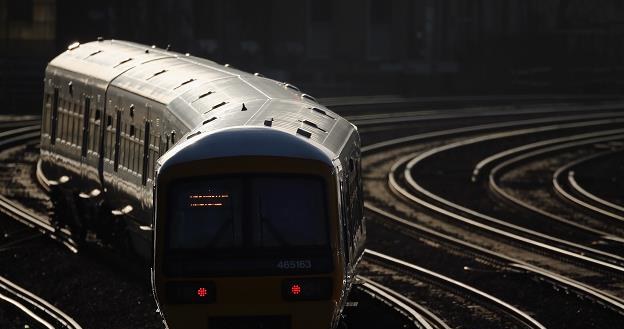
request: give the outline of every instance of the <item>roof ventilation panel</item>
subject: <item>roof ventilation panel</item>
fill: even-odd
[[[310,138],[312,135],[312,133],[300,128],[298,129],[297,129],[296,133],[299,135],[303,136],[307,138]]]
[[[304,99],[306,99],[316,103],[318,103],[316,99],[312,96],[307,94],[301,94],[301,98]]]
[[[321,128],[316,124],[312,122],[307,120],[302,120],[304,121],[300,121],[304,124],[315,128],[323,132],[328,132],[325,129]]]
[[[213,117],[209,119],[208,119],[204,121],[203,121],[202,125],[204,125],[213,121],[217,119],[217,117]]]
[[[189,135],[188,137],[187,135],[187,140],[192,138],[202,133],[199,131],[198,131],[194,133]]]
[[[300,89],[297,87],[291,84],[287,83],[284,86],[285,88],[293,90],[297,92],[300,92]]]
[[[321,109],[314,107],[310,109],[315,112],[328,117],[334,120],[335,120],[335,118],[327,113],[327,112]]]

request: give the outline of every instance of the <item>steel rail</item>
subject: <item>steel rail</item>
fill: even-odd
[[[513,233],[461,215],[457,213],[435,205],[419,197],[408,191],[399,184],[394,176],[399,167],[414,158],[414,154],[401,159],[394,164],[388,180],[391,189],[400,195],[413,202],[433,211],[485,232],[514,241],[528,247],[535,248],[548,252],[558,254],[580,262],[599,267],[624,276],[624,267],[600,260],[595,259],[584,254],[568,250],[543,242],[534,240],[537,238],[547,241],[566,245],[571,248],[575,248],[584,250],[590,253],[593,249],[556,238],[518,226],[464,207],[447,200],[424,189],[413,180],[408,183],[420,193],[431,199],[443,204],[444,206],[467,213],[486,221],[517,232],[521,232],[532,237],[530,238]]]
[[[624,238],[619,237],[605,231],[589,227],[572,221],[543,209],[541,209],[510,194],[503,189],[498,182],[504,170],[522,161],[542,155],[571,148],[585,146],[591,144],[616,140],[624,139],[624,133],[618,135],[608,135],[603,137],[587,138],[588,134],[584,136],[578,135],[579,139],[572,138],[575,136],[569,136],[568,142],[535,150],[507,160],[495,166],[489,173],[488,184],[492,191],[501,197],[523,208],[531,211],[547,218],[575,228],[587,231],[597,235],[604,239],[619,243],[624,243]],[[624,262],[624,257],[611,254],[611,258]],[[565,139],[559,139],[557,142],[563,141]],[[624,132],[624,130],[619,131]]]
[[[41,298],[28,291],[5,278],[0,275],[0,290],[6,292],[6,294],[2,294],[7,302],[10,302],[21,310],[27,315],[48,328],[81,329],[81,326],[72,318],[57,308]],[[38,310],[38,312],[33,312],[31,308]],[[52,324],[53,323],[60,325],[60,327]],[[42,316],[44,316],[49,319],[43,319]],[[5,295],[10,293],[11,297]],[[30,308],[25,305],[23,304],[28,304]]]
[[[412,175],[412,169],[423,160],[433,155],[456,148],[477,143],[541,132],[547,132],[579,127],[594,126],[623,122],[618,118],[611,119],[550,125],[489,134],[440,146],[419,154],[414,154],[411,160],[406,157],[395,163],[389,176],[389,183],[393,191],[410,200],[434,211],[443,213],[448,216],[487,231],[511,238],[525,244],[563,254],[570,257],[605,267],[618,272],[624,274],[624,267],[618,266],[599,260],[595,260],[582,254],[591,253],[605,257],[610,260],[615,260],[618,256],[614,256],[605,252],[546,235],[526,228],[511,224],[507,222],[462,206],[439,196],[427,190],[418,184]],[[411,188],[431,199],[446,206],[463,212],[505,228],[528,235],[531,239],[474,221],[436,206],[416,196],[400,186],[394,177],[394,173],[398,167],[407,162],[404,171],[405,178]],[[572,252],[534,240],[536,238],[557,243],[577,250],[585,250],[581,253]],[[624,261],[621,256],[617,261]]]
[[[622,111],[611,112],[596,114],[577,115],[564,117],[550,117],[524,120],[520,120],[498,123],[493,123],[442,130],[423,133],[410,136],[402,137],[384,141],[362,147],[361,150],[363,154],[382,150],[399,145],[426,140],[438,137],[447,137],[469,133],[473,133],[499,129],[542,124],[553,123],[569,122],[585,120],[590,120],[602,118],[609,118],[624,117]]]
[[[355,115],[345,116],[345,118],[359,127],[388,124],[449,119],[501,116],[513,116],[525,114],[539,114],[586,111],[590,107],[595,110],[596,106],[585,106],[570,108],[550,109],[546,110],[539,108],[515,109],[511,112],[508,108],[504,108],[493,106],[485,106],[483,107],[474,107],[458,110],[447,109],[441,110],[428,110],[404,112],[399,112]],[[621,108],[621,104],[616,105],[599,106],[601,110],[609,110]]]
[[[440,232],[424,226],[381,209],[367,202],[365,202],[365,208],[393,223],[409,229],[409,231],[403,231],[402,234],[409,232],[455,249],[465,254],[470,254],[486,262],[507,266],[514,267],[525,271],[529,274],[541,279],[547,280],[560,287],[573,292],[582,298],[589,298],[600,304],[604,305],[617,312],[624,315],[624,300],[618,297],[589,285],[548,270],[539,267],[522,260],[497,252]]]
[[[588,298],[608,307],[619,313],[624,315],[624,300],[600,289],[594,287],[551,271],[546,270],[521,260],[501,254],[425,227],[382,210],[367,202],[364,208],[400,225],[408,228],[412,231],[422,236],[432,238],[442,244],[453,246],[464,252],[471,252],[482,258],[501,261],[511,264],[517,264],[535,276],[551,280],[556,285],[569,290],[583,298]],[[476,133],[499,129],[550,123],[586,120],[601,118],[622,116],[622,112],[610,112],[612,113],[568,116],[564,118],[558,117],[552,117],[477,125],[424,133],[384,141],[362,147],[362,155],[369,155],[374,152],[381,152],[387,149],[411,143],[419,142],[439,137],[448,137],[471,133]]]
[[[571,169],[582,163],[603,157],[622,152],[621,150],[602,152],[578,159],[559,168],[553,175],[552,182],[554,190],[561,196],[568,201],[583,208],[588,209],[606,217],[617,220],[621,223],[624,222],[624,216],[617,213],[620,212],[624,214],[624,207],[617,205],[598,197],[582,188],[575,179],[575,171]],[[586,198],[589,202],[584,201],[577,197],[572,193],[567,191],[564,185],[560,183],[566,180],[562,177],[567,171],[567,185],[571,187],[574,192]],[[591,205],[592,200],[596,205]]]
[[[357,278],[363,282],[359,287],[368,290],[371,294],[376,295],[380,299],[392,306],[411,319],[414,323],[416,327],[423,329],[434,329],[434,327],[426,320],[424,316],[419,313],[414,306],[415,303],[399,293],[388,288],[365,277],[358,276]]]
[[[421,276],[427,277],[431,280],[450,286],[461,291],[470,296],[475,296],[480,299],[485,300],[490,303],[501,309],[507,314],[520,321],[530,328],[546,329],[544,326],[525,312],[506,302],[500,299],[471,286],[443,275],[416,265],[369,249],[365,249],[365,256],[371,257],[380,260],[384,263],[389,264],[403,268],[409,269],[410,272],[414,272]]]
[[[532,206],[527,203],[504,192],[496,183],[496,179],[492,180],[492,177],[495,172],[502,169],[503,164],[509,166],[515,163],[540,155],[550,152],[553,152],[570,147],[581,146],[589,143],[605,141],[611,139],[611,137],[602,137],[607,139],[602,140],[598,138],[591,141],[590,138],[604,136],[611,136],[618,133],[623,133],[624,129],[611,130],[592,133],[581,134],[551,139],[528,144],[513,148],[494,154],[480,161],[474,168],[471,180],[476,182],[485,169],[496,166],[489,173],[489,186],[493,187],[493,191],[507,199],[511,200],[516,204],[554,220],[566,225],[598,235],[606,239],[617,241],[618,238],[607,232],[593,228],[587,226],[564,218]],[[522,152],[528,152],[523,155],[517,156],[512,159],[508,159]],[[507,159],[504,163],[497,166],[494,165],[504,159]],[[574,141],[585,140],[589,142],[579,142],[575,145]],[[557,145],[570,145],[568,146],[555,146]],[[505,193],[504,195],[497,192]],[[571,142],[573,144],[565,144]]]
[[[394,290],[375,281],[369,278],[362,276],[358,276],[357,278],[362,281],[363,281],[366,286],[375,288],[382,293],[388,295],[397,299],[407,305],[417,314],[413,315],[420,317],[426,322],[428,327],[432,327],[440,329],[451,329],[444,321],[425,307],[410,299]]]
[[[78,252],[77,245],[71,238],[71,233],[67,230],[63,228],[58,228],[53,225],[46,219],[33,213],[18,203],[0,194],[0,211],[20,222],[43,233],[60,242],[73,252]],[[0,133],[0,150],[16,144],[28,142],[35,142],[40,135],[39,132],[40,127],[38,125],[19,128]]]

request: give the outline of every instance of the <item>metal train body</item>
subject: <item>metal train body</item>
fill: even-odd
[[[59,223],[69,228],[76,239],[111,246],[153,260],[153,286],[160,311],[171,328],[267,327],[302,328],[335,327],[364,248],[365,230],[362,221],[362,195],[359,136],[354,126],[293,86],[217,64],[211,61],[130,42],[103,40],[73,45],[50,62],[46,70],[41,145],[41,171],[53,182]]]

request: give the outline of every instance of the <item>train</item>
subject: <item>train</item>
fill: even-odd
[[[363,217],[363,196],[361,170],[360,138],[356,127],[292,85],[194,56],[132,42],[100,39],[88,43],[75,43],[49,62],[45,70],[39,172],[49,183],[55,207],[54,225],[70,233],[75,243],[102,246],[145,261],[151,267],[152,285],[158,308],[168,328],[335,328],[338,324],[364,250],[366,232]]]

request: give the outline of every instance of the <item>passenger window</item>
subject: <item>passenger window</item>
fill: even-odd
[[[143,141],[143,148],[142,171],[142,184],[146,186],[148,175],[149,164],[150,134],[150,122],[146,121],[145,124],[144,136]]]
[[[100,150],[99,149],[100,140],[101,136],[100,125],[101,121],[100,118],[101,114],[101,110],[97,109],[96,108],[93,128],[94,128],[92,132],[94,137],[93,140],[92,149],[95,153],[99,155]]]
[[[59,92],[58,88],[54,88],[53,101],[52,107],[51,126],[51,144],[55,145],[57,135],[58,123],[58,118],[59,96]]]
[[[83,157],[87,157],[87,149],[89,140],[90,126],[89,122],[90,116],[90,98],[86,97],[85,96],[84,105],[83,117],[82,138],[82,146],[81,153]]]
[[[81,127],[82,127],[81,117],[82,107],[81,109],[80,99],[77,99],[77,100],[75,104],[75,112],[73,118],[73,142],[74,146],[79,147],[80,144],[82,131]]]
[[[50,94],[45,93],[45,96],[43,113],[42,124],[42,129],[43,134],[49,134],[51,125],[50,124],[51,108],[52,110],[51,98]]]
[[[115,140],[114,153],[115,151],[114,166],[114,171],[116,172],[118,171],[119,161],[120,153],[119,155],[120,150],[121,128],[121,111],[117,109],[116,118]]]

